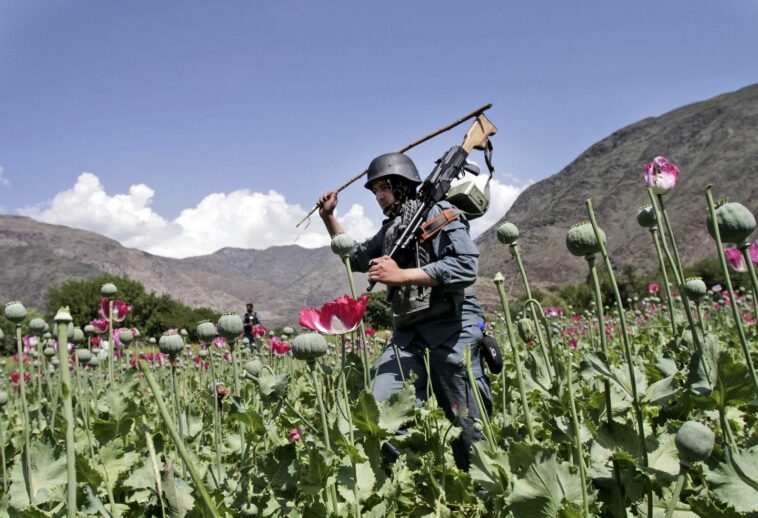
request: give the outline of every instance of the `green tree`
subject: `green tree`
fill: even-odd
[[[378,329],[388,329],[392,327],[391,309],[386,303],[386,291],[373,291],[368,294],[369,298],[364,316],[365,325]]]

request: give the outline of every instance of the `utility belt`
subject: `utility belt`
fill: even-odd
[[[425,321],[448,315],[454,317],[457,313],[457,308],[453,297],[442,290],[424,286],[409,285],[398,287],[394,292],[391,302],[393,325],[397,327],[407,327]]]

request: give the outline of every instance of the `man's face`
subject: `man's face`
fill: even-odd
[[[394,204],[396,200],[388,182],[380,178],[371,185],[371,189],[375,196],[377,202],[384,213]]]
[[[253,305],[247,305],[246,308],[247,308],[247,312],[249,313],[253,311]]]

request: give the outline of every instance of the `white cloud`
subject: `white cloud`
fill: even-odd
[[[517,185],[511,185],[502,183],[495,178],[490,181],[490,203],[488,211],[481,217],[471,222],[471,233],[472,237],[476,237],[493,225],[504,216],[519,194],[523,191],[524,187]]]
[[[245,189],[226,193],[213,193],[206,196],[195,207],[184,209],[176,219],[169,221],[155,212],[151,206],[155,192],[145,184],[131,185],[128,194],[109,195],[93,173],[82,173],[72,189],[58,193],[50,201],[40,205],[20,209],[19,213],[41,221],[91,230],[115,239],[127,246],[144,250],[155,254],[178,258],[211,253],[223,247],[233,247],[262,249],[270,246],[296,243],[305,247],[323,246],[329,244],[329,236],[316,216],[311,226],[305,230],[295,229],[295,225],[307,212],[297,204],[289,204],[283,195],[275,191],[260,193]],[[365,215],[363,207],[355,204],[340,219],[346,231],[359,241],[376,233],[377,225]]]
[[[10,181],[4,176],[4,169],[1,165],[0,168],[0,186],[8,186],[10,185]]]

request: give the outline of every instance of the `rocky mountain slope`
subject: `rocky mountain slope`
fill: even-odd
[[[222,249],[210,255],[180,260],[156,256],[138,250],[126,248],[115,241],[92,232],[42,223],[21,216],[0,216],[0,301],[21,300],[30,307],[43,308],[48,287],[70,278],[91,278],[101,274],[124,275],[141,282],[151,291],[167,294],[191,306],[207,306],[219,311],[243,312],[246,301],[253,301],[267,325],[280,325],[297,322],[299,307],[314,306],[350,291],[342,264],[327,247],[313,250],[296,246],[274,247],[264,250]],[[355,281],[365,286],[365,276],[357,275]]]
[[[585,200],[591,198],[598,223],[608,235],[608,249],[615,266],[634,265],[640,272],[656,269],[657,261],[649,232],[636,224],[638,207],[650,203],[644,185],[642,164],[659,155],[667,156],[681,171],[677,187],[664,197],[683,260],[686,264],[716,255],[715,246],[705,230],[706,207],[705,186],[712,183],[714,198],[729,197],[731,201],[740,201],[758,215],[758,84],[743,89],[674,110],[658,117],[647,118],[619,130],[592,146],[557,174],[532,185],[523,192],[500,222],[476,239],[481,252],[480,275],[490,278],[499,270],[511,280],[516,277],[516,266],[506,248],[497,241],[496,229],[502,222],[509,221],[518,225],[523,259],[530,278],[538,285],[557,284],[585,279],[587,270],[585,261],[570,255],[565,246],[566,231],[574,223],[588,220]]]

